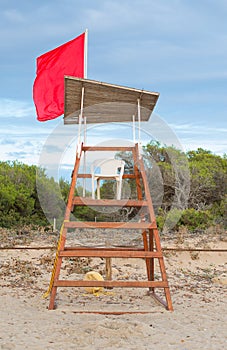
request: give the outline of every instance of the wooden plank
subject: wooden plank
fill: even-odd
[[[123,179],[135,179],[136,176],[133,174],[123,174]],[[90,174],[81,174],[83,173],[77,175],[79,176],[76,177],[81,178],[90,178],[93,176]]]
[[[76,246],[72,247],[66,247],[65,246],[64,251],[77,250],[82,250],[91,249],[96,250],[105,249],[109,251],[117,250],[122,251],[126,250],[127,252],[128,250],[135,251],[144,251],[144,248],[141,248],[129,246],[120,246],[110,247],[106,248],[106,246]]]
[[[54,282],[54,286],[57,287],[118,287],[122,288],[126,287],[126,288],[130,287],[141,288],[151,287],[156,288],[168,288],[168,286],[167,282],[161,281],[119,281],[114,280],[110,281],[96,281],[98,280],[93,281],[89,280],[90,281],[78,280],[59,280]]]
[[[132,151],[134,148],[134,146],[83,146],[82,151],[119,151]]]
[[[88,198],[78,197],[74,197],[73,201],[73,205],[84,206],[107,206],[126,207],[142,207],[147,206],[147,201],[143,200],[139,201],[140,200],[122,200],[106,199],[102,199],[100,200]]]
[[[70,222],[65,222],[64,225],[65,228],[89,228],[118,229],[146,229],[153,228],[155,227],[153,223],[137,222],[90,222],[91,221],[87,222],[74,221]]]
[[[118,250],[114,249],[110,250],[104,248],[100,249],[94,249],[88,248],[90,249],[69,250],[65,250],[59,251],[59,257],[89,257],[116,258],[161,258],[163,253],[157,252],[144,251],[138,250],[139,251],[131,250]]]

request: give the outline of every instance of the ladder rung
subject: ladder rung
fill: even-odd
[[[92,257],[113,258],[121,258],[119,257],[126,258],[162,258],[163,256],[161,252],[148,251],[144,251],[138,250],[139,251],[131,250],[119,250],[115,249],[109,250],[105,248],[99,249],[93,249],[89,248],[87,249],[81,249],[71,250],[73,249],[67,250],[59,251],[59,256],[62,257]]]
[[[120,245],[115,246],[107,247],[103,245],[97,246],[92,246],[86,245],[88,246],[76,246],[72,247],[66,246],[63,251],[78,250],[90,249],[97,250],[103,249],[111,251],[114,250],[125,251],[123,250],[138,251],[144,251],[144,249],[143,247],[129,246],[118,246]]]
[[[91,174],[85,173],[87,174],[83,173],[81,173],[77,175],[77,178],[91,178],[92,176]],[[133,174],[123,174],[122,178],[125,179],[125,178],[130,179],[134,179],[137,177]]]
[[[156,225],[152,223],[140,222],[95,222],[91,221],[85,222],[76,221],[72,221],[70,222],[65,222],[64,225],[65,228],[92,228],[121,229],[147,229],[156,228]]]
[[[82,149],[82,151],[134,151],[132,150],[136,148],[133,146],[83,146]]]
[[[141,207],[148,206],[147,201],[143,200],[124,200],[104,199],[99,199],[101,200],[88,198],[78,197],[74,197],[73,202],[74,205],[87,206],[110,206],[129,207]]]
[[[69,280],[59,280],[54,282],[54,286],[57,287],[121,287],[129,287],[144,288],[148,287],[159,288],[168,288],[168,282],[166,281],[118,281],[114,280],[110,281],[87,281],[79,280],[75,281]]]

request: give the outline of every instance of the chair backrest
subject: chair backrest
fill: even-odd
[[[123,160],[113,159],[115,158],[112,158],[108,159],[99,159],[93,162],[91,169],[92,174],[109,175],[115,175],[122,176],[124,172],[124,167],[125,163]]]

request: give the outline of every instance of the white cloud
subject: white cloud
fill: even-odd
[[[34,115],[35,112],[33,107],[29,103],[22,101],[18,101],[10,99],[0,99],[0,118],[7,118],[12,117],[19,118],[26,117],[32,115]]]
[[[11,161],[16,160],[24,162],[28,164],[37,164],[38,162],[39,156],[42,146],[42,142],[41,142],[37,140],[34,141],[32,137],[31,137],[27,136],[22,138],[11,136],[10,138],[10,142],[3,142],[1,145],[1,161]]]
[[[174,130],[178,130],[182,132],[183,133],[190,133],[206,135],[214,134],[217,135],[217,133],[227,133],[227,128],[223,127],[210,127],[202,125],[198,125],[186,123],[187,124],[170,124],[170,125]]]
[[[199,148],[203,148],[211,151],[217,154],[222,155],[227,152],[227,140],[226,138],[227,128],[223,127],[211,127],[203,125],[199,125],[194,123],[190,123],[186,124],[170,124],[171,128],[174,130],[185,150],[186,151]]]

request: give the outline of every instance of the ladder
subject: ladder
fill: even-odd
[[[173,309],[168,281],[164,263],[164,260],[151,197],[144,165],[142,158],[139,153],[139,148],[138,144],[128,147],[112,147],[84,146],[83,143],[80,149],[80,153],[77,152],[70,188],[62,229],[62,233],[59,240],[56,257],[56,261],[50,297],[49,310],[55,309],[55,300],[58,287],[98,287],[111,288],[115,287],[126,288],[148,288],[151,296],[164,305],[167,310],[172,311]],[[133,178],[136,184],[137,195],[136,199],[119,200],[111,199],[94,199],[83,197],[75,196],[76,183],[78,178],[89,178],[92,174],[79,174],[80,159],[87,151],[103,151],[132,152],[133,166],[134,174],[124,174],[123,178]],[[97,257],[108,259],[115,258],[137,258],[144,259],[147,276],[147,281],[131,280],[112,280],[108,279],[101,281],[93,280],[64,280],[60,279],[60,274],[62,262],[64,258],[79,258],[86,257],[88,258]],[[137,230],[142,233],[143,247],[102,247],[79,246],[69,247],[66,246],[67,236],[68,229],[78,229],[82,230],[88,228],[90,229]],[[140,208],[142,213],[142,219],[137,222],[133,221],[129,222],[93,222],[70,221],[71,213],[74,208],[79,206],[102,207],[129,207]],[[161,280],[157,280],[154,273],[155,267],[155,260],[158,261],[161,275]],[[165,300],[161,299],[155,292],[156,288],[164,290]],[[142,220],[146,216],[146,220]]]

